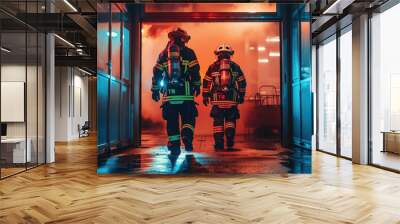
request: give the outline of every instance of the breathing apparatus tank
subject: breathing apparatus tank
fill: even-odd
[[[220,62],[220,66],[219,70],[220,74],[220,79],[219,83],[221,90],[225,92],[230,90],[229,89],[231,88],[232,80],[231,68],[229,59],[222,59]]]
[[[179,46],[173,43],[170,43],[167,50],[168,58],[168,62],[167,60],[168,65],[168,69],[167,73],[168,83],[174,86],[179,85],[183,85],[182,78],[182,74],[181,59],[180,50]]]

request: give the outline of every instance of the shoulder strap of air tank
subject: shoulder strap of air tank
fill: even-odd
[[[191,96],[190,89],[190,85],[188,80],[185,80],[185,95],[187,96]]]

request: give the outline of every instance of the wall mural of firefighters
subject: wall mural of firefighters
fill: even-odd
[[[157,16],[164,19],[165,13],[156,14],[165,6],[155,4],[155,10],[147,12],[142,21],[132,14],[127,15],[139,22],[134,33],[141,37],[136,39],[133,60],[133,97],[142,97],[133,101],[134,113],[141,112],[133,123],[141,125],[134,127],[133,135],[137,141],[130,147],[100,155],[98,170],[98,174],[117,173],[140,174],[234,174],[297,173],[311,173],[311,154],[309,150],[295,147],[287,149],[287,129],[282,118],[288,114],[286,110],[291,108],[287,106],[286,83],[281,83],[282,74],[288,74],[288,64],[297,58],[281,58],[281,52],[294,51],[282,42],[281,31],[288,35],[287,28],[295,24],[286,22],[299,19],[289,16],[291,11],[297,7],[287,5],[280,7],[269,5],[267,12],[283,20],[248,21],[244,19],[235,21],[188,21],[184,22],[158,21]],[[139,7],[131,7],[132,12],[143,10]],[[289,14],[277,14],[286,10]]]

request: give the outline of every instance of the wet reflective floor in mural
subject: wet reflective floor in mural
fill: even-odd
[[[212,136],[196,136],[194,142],[194,148],[193,152],[187,152],[182,148],[180,155],[171,155],[165,144],[167,137],[165,136],[153,134],[142,134],[142,147],[133,149],[129,149],[105,159],[99,159],[98,172],[100,174],[125,173],[130,174],[242,174],[311,173],[311,151],[299,148],[290,149],[282,148],[277,140],[255,138],[244,135],[237,136],[236,141],[235,148],[231,150],[227,150],[215,151],[213,147],[213,140]]]

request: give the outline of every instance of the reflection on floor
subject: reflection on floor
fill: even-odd
[[[374,164],[396,170],[400,170],[400,155],[398,154],[393,153],[389,152],[383,152],[376,150],[373,155],[373,164]]]
[[[10,176],[12,175],[26,170],[24,165],[24,167],[11,167],[1,168],[1,178],[6,178],[4,177]]]
[[[166,136],[162,136],[153,134],[143,134],[142,139],[142,147],[137,149],[131,149],[103,160],[99,159],[98,174],[116,173],[163,174],[176,174],[183,173],[187,174],[198,173],[245,174],[286,173],[311,173],[311,151],[299,148],[295,149],[290,149],[282,148],[277,140],[255,139],[251,137],[242,135],[236,137],[236,142],[235,149],[216,152],[213,147],[213,141],[212,136],[196,136],[194,144],[194,152],[187,152],[182,148],[181,154],[177,156],[171,155],[165,145]]]
[[[14,164],[12,163],[5,163],[1,161],[0,162],[0,177],[3,178],[19,173],[35,167],[39,165],[35,163],[30,163],[28,162],[27,164],[23,163]]]

